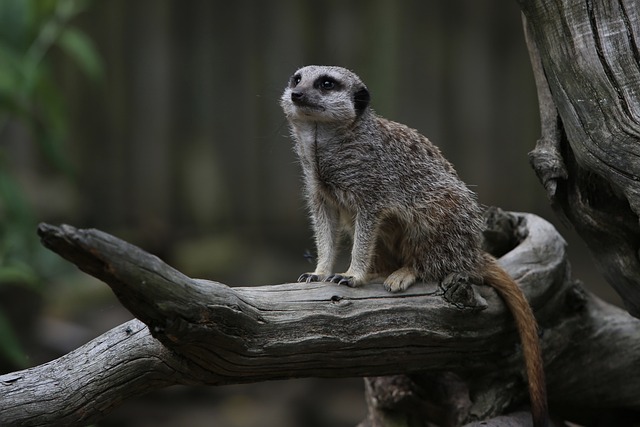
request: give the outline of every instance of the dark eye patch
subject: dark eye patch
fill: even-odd
[[[329,76],[325,75],[321,76],[314,81],[314,88],[328,91],[333,90],[338,90],[342,88],[342,86],[339,81]]]
[[[296,74],[292,76],[290,80],[290,87],[295,87],[300,83],[301,79],[301,75],[300,74]]]

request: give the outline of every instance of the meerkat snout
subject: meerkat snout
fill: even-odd
[[[299,104],[303,102],[305,97],[303,92],[297,91],[291,91],[291,99],[294,104]]]

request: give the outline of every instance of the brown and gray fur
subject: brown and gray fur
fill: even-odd
[[[481,211],[476,196],[458,177],[453,167],[430,141],[415,130],[377,116],[369,106],[370,96],[367,88],[357,75],[342,67],[308,66],[295,71],[281,98],[281,104],[289,123],[297,154],[302,166],[306,196],[314,231],[318,257],[315,271],[301,275],[299,281],[327,281],[357,287],[382,276],[386,289],[393,292],[405,290],[418,280],[440,282],[450,275],[463,274],[482,280],[497,289],[513,313],[523,344],[535,426],[544,426],[547,418],[545,386],[535,318],[519,287],[481,248]],[[335,274],[334,268],[339,240],[346,231],[353,239],[351,263],[346,272]]]

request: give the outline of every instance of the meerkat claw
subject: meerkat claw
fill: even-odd
[[[345,285],[351,287],[355,287],[355,283],[352,277],[347,277],[342,279],[338,282],[338,285]]]
[[[317,282],[321,281],[319,276],[317,274],[311,273],[304,273],[298,278],[298,282],[307,282],[305,283]]]
[[[325,281],[335,283],[339,285],[345,285],[350,287],[354,287],[356,286],[355,282],[354,277],[350,276],[346,276],[339,274],[333,274],[326,278]]]

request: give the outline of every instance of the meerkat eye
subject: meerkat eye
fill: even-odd
[[[322,81],[321,84],[322,89],[327,90],[329,90],[334,89],[336,85],[334,81],[330,79],[326,79]]]
[[[318,77],[314,82],[314,88],[326,91],[336,90],[341,87],[339,82],[335,79],[329,76],[325,76]]]
[[[290,83],[291,87],[295,87],[300,83],[301,79],[301,75],[297,74],[293,76],[292,75],[291,81]]]

